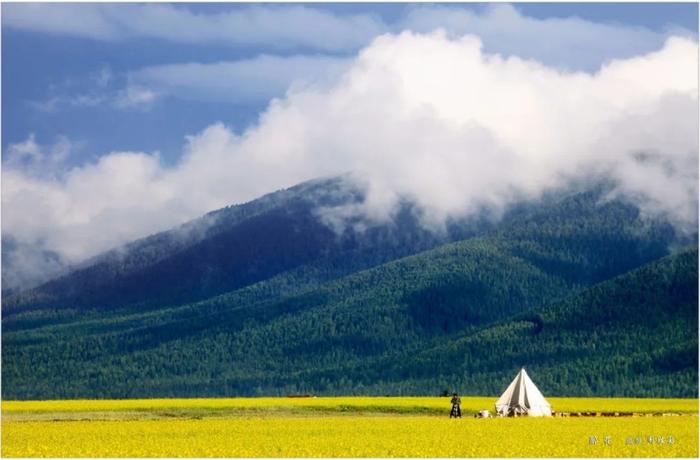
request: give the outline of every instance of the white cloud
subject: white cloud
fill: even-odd
[[[669,33],[626,25],[598,23],[574,17],[539,19],[523,15],[513,5],[493,4],[480,11],[453,5],[425,5],[409,6],[390,24],[379,17],[365,14],[341,15],[311,7],[291,5],[236,5],[222,11],[196,14],[183,5],[153,4],[89,4],[27,3],[4,5],[2,26],[100,40],[155,39],[179,43],[232,45],[238,47],[251,47],[257,53],[266,50],[285,52],[304,50],[308,53],[280,56],[261,54],[256,57],[234,61],[208,62],[182,62],[150,66],[128,72],[126,85],[115,85],[124,75],[115,75],[109,67],[104,67],[91,74],[88,82],[81,81],[80,88],[68,88],[41,101],[30,102],[31,106],[43,112],[54,112],[63,108],[89,108],[107,106],[119,109],[150,109],[157,100],[167,97],[239,104],[264,103],[275,97],[281,97],[291,85],[324,83],[335,79],[350,59],[332,54],[354,52],[381,34],[408,30],[421,33],[429,33],[441,28],[451,39],[471,33],[480,36],[486,52],[535,60],[560,69],[594,71],[613,59],[627,58],[661,48]],[[325,54],[309,54],[307,50],[316,50]],[[676,29],[674,33],[692,34]]]
[[[86,78],[74,79],[76,78],[68,78],[59,84],[53,84],[49,85],[49,89],[52,95],[44,100],[27,102],[29,106],[41,112],[55,112],[63,108],[78,108],[95,107],[103,105],[107,103],[114,98],[109,87],[114,78],[112,70],[108,66],[104,66],[99,69],[90,73]]]
[[[305,47],[321,50],[350,50],[359,48],[385,29],[385,25],[371,15],[348,15],[342,17],[317,9],[300,6],[236,6],[227,11],[211,14],[196,14],[184,7],[165,4],[82,4],[29,3],[25,4],[8,4],[3,7],[3,26],[93,39],[114,41],[132,38],[147,38],[165,40],[180,43],[221,43],[233,45],[264,45],[278,49]]]
[[[120,108],[148,108],[157,99],[158,95],[155,91],[145,87],[137,85],[130,85],[118,92],[113,102],[115,107]]]
[[[28,105],[36,110],[49,113],[54,112],[66,107],[75,108],[84,108],[101,106],[109,100],[108,94],[100,94],[93,92],[91,93],[53,96],[41,101],[29,101]]]
[[[17,241],[11,237],[2,237],[2,285],[3,293],[7,290],[19,290],[32,287],[61,274],[66,267],[58,254],[44,250],[40,241],[36,242]]]
[[[330,85],[338,79],[351,63],[352,59],[322,55],[301,55],[285,56],[259,55],[254,58],[210,63],[193,62],[150,66],[128,72],[119,79],[127,81],[121,88],[111,83],[116,79],[109,69],[104,68],[92,74],[89,80],[62,90],[65,94],[52,96],[42,101],[33,101],[28,104],[35,109],[44,112],[55,112],[65,108],[86,108],[108,106],[118,109],[132,109],[149,110],[158,100],[169,97],[190,100],[235,104],[265,104],[273,98],[283,96],[289,88],[320,87]],[[74,91],[78,85],[80,90]]]
[[[421,5],[411,9],[401,23],[401,28],[417,32],[431,32],[438,28],[444,29],[453,37],[470,34],[479,36],[488,52],[534,59],[544,63],[574,70],[595,70],[605,61],[615,58],[625,58],[660,48],[667,37],[667,33],[634,26],[593,22],[576,17],[542,19],[525,16],[518,11],[516,6],[499,3],[489,4],[482,13],[452,6]],[[676,29],[675,34],[679,35],[681,31]]]
[[[336,80],[346,69],[351,59],[323,56],[308,56],[300,55],[285,57],[261,55],[254,58],[235,61],[226,61],[206,64],[200,63],[184,63],[146,67],[129,73],[129,91],[132,87],[149,88],[156,88],[159,94],[188,99],[233,103],[266,102],[275,97],[283,96],[290,87],[325,85]]]
[[[484,206],[496,212],[517,197],[533,196],[569,180],[602,173],[620,182],[616,192],[638,201],[649,214],[667,216],[680,227],[697,225],[698,87],[698,43],[682,38],[670,38],[660,51],[609,63],[596,73],[566,72],[532,61],[484,53],[477,37],[448,38],[444,33],[382,35],[358,55],[349,68],[333,85],[300,87],[273,101],[255,126],[238,134],[218,123],[187,139],[182,160],[174,166],[163,166],[156,153],[116,152],[104,156],[97,162],[68,170],[60,179],[40,178],[18,167],[3,168],[3,232],[32,241],[40,241],[70,260],[78,260],[133,238],[170,227],[218,207],[255,198],[260,195],[308,179],[350,171],[369,188],[367,203],[352,209],[325,210],[326,218],[357,214],[377,220],[390,218],[399,197],[411,198],[421,207],[425,224],[438,227],[445,217],[467,215]],[[32,137],[22,146],[13,146],[18,155],[35,156]]]
[[[7,27],[87,38],[103,40],[115,40],[119,35],[118,28],[109,16],[107,9],[97,5],[91,5],[44,3],[19,3],[3,5],[2,16],[2,27]]]
[[[58,136],[53,145],[39,145],[36,141],[35,136],[32,132],[24,142],[10,144],[6,150],[3,159],[3,166],[8,169],[21,170],[27,173],[37,176],[43,176],[58,172],[62,169],[71,152],[75,147],[74,143],[64,136]]]
[[[112,83],[116,77],[108,67],[104,67],[98,71],[91,73],[90,78],[69,82],[63,85],[52,85],[51,91],[55,94],[42,101],[29,101],[28,105],[37,111],[50,113],[56,112],[65,108],[89,108],[109,106],[119,109],[150,109],[154,102],[163,94],[137,83],[128,83],[122,88],[116,87]]]
[[[594,70],[607,60],[628,57],[659,48],[670,32],[661,32],[623,24],[603,24],[575,17],[542,19],[525,16],[513,6],[506,4],[494,4],[479,12],[457,5],[431,5],[407,6],[393,22],[386,22],[379,16],[368,14],[338,14],[318,8],[295,5],[230,5],[228,9],[211,13],[194,13],[183,5],[155,4],[107,4],[14,3],[4,5],[2,23],[6,27],[99,40],[118,41],[133,39],[153,39],[186,44],[216,44],[272,50],[315,50],[326,53],[353,52],[368,44],[374,38],[385,33],[396,33],[406,30],[423,33],[444,29],[453,37],[474,33],[482,38],[487,51],[536,59],[547,64],[577,70]],[[676,35],[697,33],[676,28],[672,31]]]

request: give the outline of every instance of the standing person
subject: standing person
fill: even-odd
[[[450,418],[460,418],[462,417],[460,404],[461,406],[461,399],[458,395],[457,393],[454,393],[451,400],[452,407],[450,415]]]

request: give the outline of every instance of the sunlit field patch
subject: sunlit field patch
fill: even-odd
[[[238,398],[234,399],[10,402],[3,403],[2,452],[3,456],[56,457],[189,457],[304,457],[521,456],[575,456],[696,457],[698,453],[698,419],[696,415],[620,417],[567,417],[502,419],[448,418],[449,402],[446,398]],[[643,400],[552,398],[552,404],[573,411],[685,411],[697,413],[697,400]],[[465,412],[492,407],[495,398],[463,398]],[[425,412],[426,408],[443,412],[439,415]],[[261,412],[249,413],[244,408],[257,408]],[[195,417],[187,411],[200,409]]]

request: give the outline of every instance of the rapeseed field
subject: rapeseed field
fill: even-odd
[[[568,417],[540,418],[448,419],[449,398],[238,398],[234,399],[3,402],[2,455],[8,457],[431,457],[513,457],[589,457],[698,457],[697,400],[647,400],[552,398],[551,403],[584,411],[628,410],[642,413],[646,409],[691,412],[695,415],[622,417]],[[464,412],[492,407],[495,398],[463,398]],[[430,413],[432,409],[441,411],[440,415]],[[259,412],[246,412],[255,407]]]
[[[173,398],[155,399],[95,400],[10,401],[4,401],[1,408],[5,412],[59,412],[106,411],[183,409],[240,410],[252,409],[270,411],[286,409],[298,409],[311,412],[315,410],[324,411],[343,411],[418,412],[444,412],[449,409],[449,397],[319,397],[297,398],[264,397],[260,398],[197,398],[177,399]],[[669,412],[698,413],[698,399],[604,398],[569,398],[547,397],[554,410],[560,412]],[[480,397],[462,397],[462,409],[466,412],[476,412],[483,409],[493,410],[497,397]]]

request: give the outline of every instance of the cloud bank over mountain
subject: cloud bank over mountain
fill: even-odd
[[[370,221],[390,220],[400,198],[414,200],[427,227],[439,229],[446,218],[466,216],[484,208],[497,212],[517,198],[532,197],[574,179],[607,177],[617,182],[615,193],[636,201],[649,216],[665,216],[680,228],[693,228],[697,223],[698,89],[698,44],[692,39],[672,36],[659,51],[608,62],[596,73],[571,72],[533,60],[488,53],[476,35],[457,36],[441,31],[425,34],[406,32],[379,36],[347,64],[348,68],[330,83],[292,86],[283,98],[273,99],[256,124],[239,133],[218,122],[188,138],[180,162],[166,165],[155,152],[112,152],[93,162],[48,177],[22,166],[23,162],[57,162],[67,155],[67,139],[59,146],[40,146],[32,137],[8,150],[3,175],[3,231],[26,243],[54,251],[69,261],[78,261],[126,241],[174,226],[211,210],[250,199],[305,180],[349,172],[367,188],[367,201],[358,207],[320,210],[324,220],[336,222],[346,216],[361,216]]]

